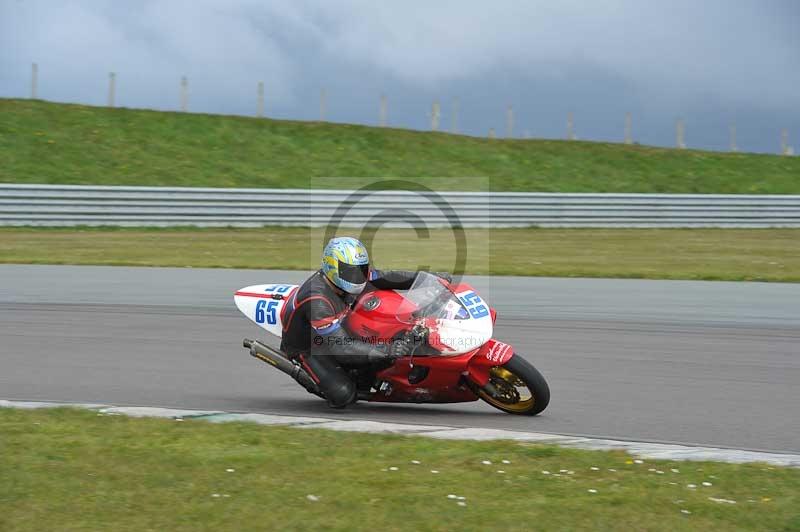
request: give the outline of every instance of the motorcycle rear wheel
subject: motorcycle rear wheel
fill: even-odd
[[[550,392],[548,384],[538,370],[524,358],[515,354],[504,365],[492,367],[490,371],[490,382],[498,393],[490,394],[484,387],[477,390],[478,396],[493,407],[510,414],[534,416],[541,412],[548,406],[550,398]]]

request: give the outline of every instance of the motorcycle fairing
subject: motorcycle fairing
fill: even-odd
[[[270,333],[278,337],[282,337],[282,319],[287,303],[299,285],[283,284],[263,284],[249,286],[238,290],[234,295],[234,300],[238,309],[252,321]]]
[[[387,382],[391,385],[391,393],[374,392],[370,400],[380,402],[450,403],[475,401],[479,398],[462,380],[464,369],[473,353],[466,353],[459,355],[444,357],[406,357],[399,359],[390,367],[378,373],[376,377],[378,381]],[[414,366],[423,366],[429,368],[426,378],[418,383],[413,384],[409,382],[409,374]]]
[[[482,387],[489,381],[489,370],[493,367],[504,365],[514,354],[513,346],[490,338],[469,361],[468,372],[468,377],[476,384]]]
[[[381,402],[405,402],[446,403],[475,401],[479,398],[472,390],[476,387],[484,387],[489,380],[490,368],[504,364],[514,355],[512,345],[491,339],[478,349],[465,353],[451,356],[405,357],[397,360],[393,365],[377,374],[377,381],[388,382],[391,386],[390,394],[375,393],[370,400]],[[422,380],[414,383],[409,382],[409,375],[415,366],[423,366],[428,368],[427,376]],[[474,386],[467,385],[463,379],[468,379]]]

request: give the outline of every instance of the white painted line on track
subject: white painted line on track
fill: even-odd
[[[110,415],[125,415],[133,417],[151,417],[173,419],[198,419],[215,423],[228,422],[251,422],[264,425],[278,425],[302,428],[318,428],[342,431],[372,433],[389,433],[427,437],[449,440],[508,440],[556,445],[587,450],[621,450],[640,458],[664,460],[695,461],[714,461],[732,463],[764,463],[777,466],[800,467],[800,454],[753,451],[696,446],[588,438],[542,433],[513,431],[509,430],[402,424],[372,421],[338,420],[327,418],[285,416],[270,414],[246,413],[148,407],[122,407],[99,404],[82,404],[0,400],[0,408],[32,409],[66,407],[87,409]]]

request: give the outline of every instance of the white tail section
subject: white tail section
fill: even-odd
[[[282,327],[281,316],[287,303],[299,285],[283,284],[265,284],[245,287],[237,291],[234,295],[234,300],[237,307],[245,316],[270,333],[278,337],[282,337]]]

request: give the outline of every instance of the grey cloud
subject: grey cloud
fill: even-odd
[[[120,105],[172,109],[178,105],[178,78],[185,73],[190,79],[190,108],[197,111],[253,114],[256,81],[266,81],[270,115],[304,119],[316,118],[318,89],[329,88],[330,116],[333,120],[375,123],[378,91],[387,91],[392,123],[424,129],[432,99],[462,98],[462,131],[483,135],[490,126],[502,131],[504,107],[513,103],[517,112],[518,132],[531,128],[534,135],[562,136],[565,111],[575,111],[579,134],[584,138],[619,139],[622,113],[634,112],[637,137],[648,143],[671,144],[673,119],[686,115],[689,138],[695,146],[725,148],[727,121],[737,119],[742,139],[753,139],[749,149],[774,151],[778,127],[790,127],[800,135],[800,31],[800,4],[790,0],[769,2],[720,0],[653,2],[622,0],[437,1],[407,0],[403,2],[276,0],[173,0],[129,2],[106,0],[0,0],[0,96],[26,96],[31,61],[41,66],[41,96],[48,99],[104,104],[107,71],[118,71]]]
[[[544,0],[520,2],[406,1],[403,10],[386,8],[387,4],[354,0],[343,10],[340,4],[325,4],[331,18],[338,12],[340,21],[326,43],[328,50],[340,50],[353,61],[370,61],[376,68],[385,69],[409,82],[433,83],[470,78],[501,64],[532,77],[563,77],[565,70],[587,64],[622,77],[659,96],[678,99],[708,93],[736,103],[757,100],[766,105],[784,105],[798,100],[796,88],[800,79],[800,49],[796,27],[780,17],[779,3],[753,3],[707,0],[701,3],[682,0],[668,2],[616,1],[597,2]]]

